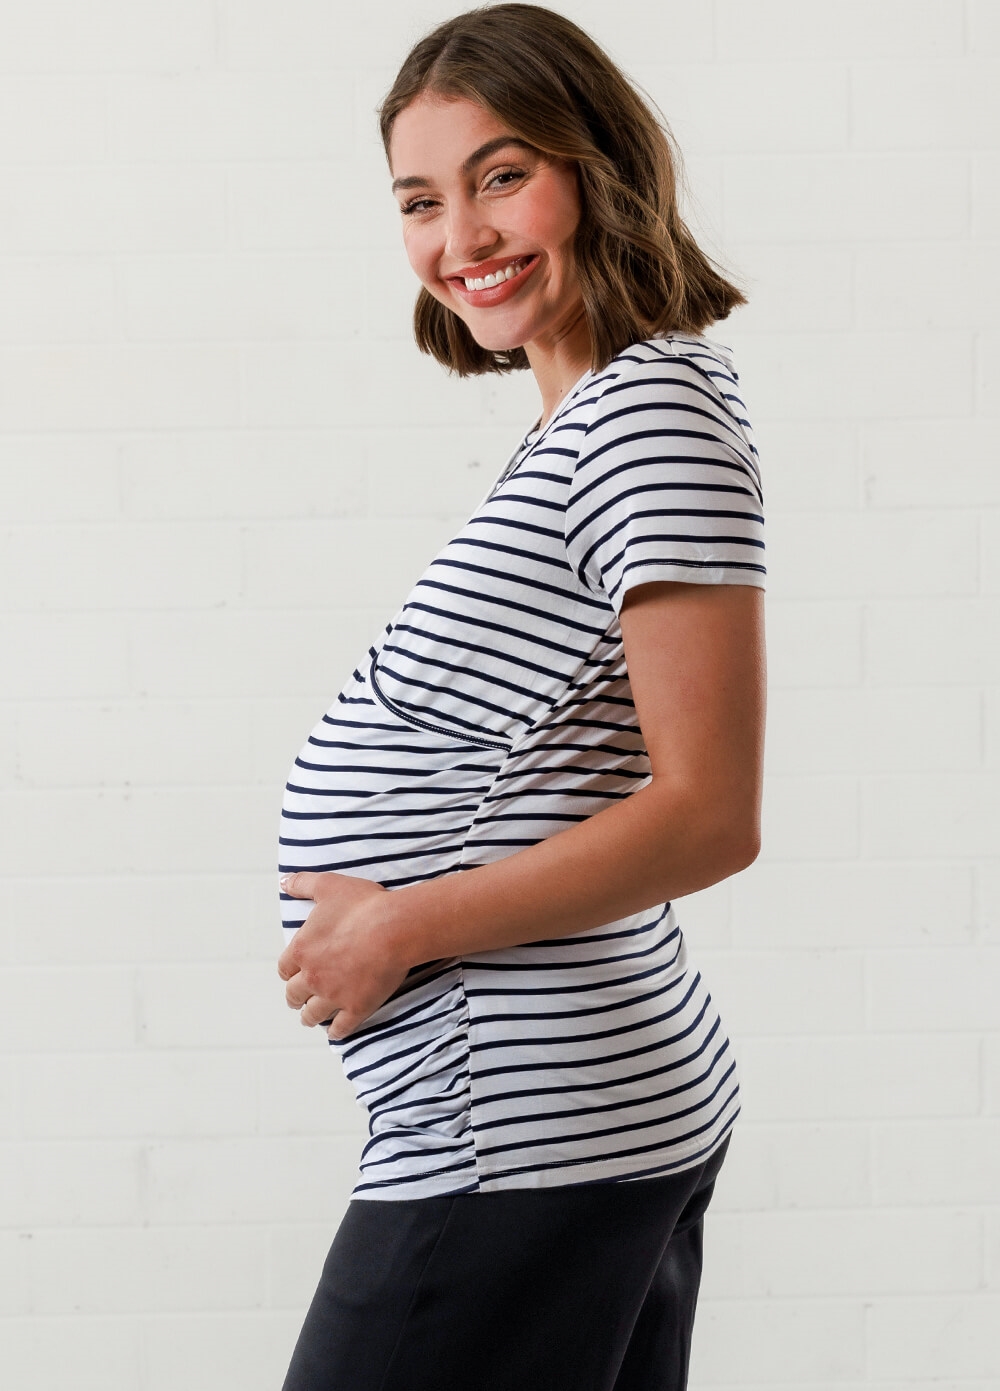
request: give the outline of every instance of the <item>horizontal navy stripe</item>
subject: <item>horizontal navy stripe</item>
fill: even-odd
[[[719,1079],[711,1093],[688,1106],[677,1110],[671,1110],[656,1120],[647,1119],[619,1125],[595,1128],[582,1132],[576,1131],[563,1134],[560,1138],[563,1145],[575,1142],[603,1140],[610,1136],[623,1136],[653,1129],[658,1125],[669,1123],[674,1124],[679,1119],[694,1115],[716,1100],[718,1093],[731,1078],[735,1070],[732,1064]],[[545,1136],[535,1136],[527,1140],[518,1140],[491,1146],[477,1145],[477,1153],[480,1158],[493,1154],[508,1153],[512,1150],[527,1150],[550,1142]]]
[[[734,1087],[714,1115],[698,1127],[684,1131],[673,1139],[679,1147],[713,1130],[719,1118],[736,1099],[739,1088]],[[573,1167],[585,1160],[559,1160],[520,1165],[515,1168],[494,1171],[496,1177],[515,1176],[540,1173],[552,1169]],[[663,1140],[654,1140],[647,1144],[612,1150],[604,1147],[603,1156],[606,1163],[619,1159],[662,1150],[664,1146]],[[690,1165],[694,1162],[688,1157],[686,1164]],[[562,1143],[566,1143],[565,1136]]]
[[[693,1066],[707,1050],[722,1028],[717,1016],[708,1032],[693,1052],[673,1056],[653,1068],[629,1072],[627,1080],[628,1086],[664,1077],[668,1073]],[[527,1097],[554,1096],[580,1092],[579,1081],[530,1087],[518,1086],[491,1093],[485,1092],[480,1085],[478,1093],[478,1104],[483,1108],[503,1102],[522,1101]],[[612,1089],[617,1091],[623,1084],[618,1076],[610,1076],[603,1079],[588,1081],[587,1092],[596,1092]],[[695,1033],[709,1008],[706,1001],[687,1034]],[[723,1052],[728,1045],[728,1039],[722,1042]]]
[[[701,1072],[684,1083],[677,1086],[614,1101],[602,1100],[599,1104],[547,1111],[546,1116],[550,1121],[561,1120],[586,1115],[605,1114],[651,1104],[676,1097],[701,1086],[712,1077],[727,1048],[726,1041],[714,1053]],[[493,1120],[477,1120],[477,1133],[492,1129],[500,1129],[514,1125],[522,1125],[531,1118],[532,1112],[522,1112],[509,1115]],[[671,1111],[672,1118],[682,1115],[683,1111]],[[721,1085],[721,1080],[712,1093],[712,1099]]]

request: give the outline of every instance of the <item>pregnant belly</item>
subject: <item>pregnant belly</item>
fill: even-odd
[[[504,750],[479,748],[445,734],[416,727],[369,700],[353,704],[338,701],[316,726],[294,762],[284,793],[279,841],[279,872],[328,871],[359,875],[391,889],[453,871],[459,865],[467,834],[504,758]],[[309,906],[286,897],[281,904],[285,929],[301,926]]]

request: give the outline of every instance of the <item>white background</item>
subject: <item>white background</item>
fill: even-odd
[[[412,292],[373,113],[409,43],[453,6],[380,0],[3,0],[0,4],[0,779],[0,1222],[0,1382],[19,1391],[275,1391],[353,1177],[363,1120],[320,1034],[305,1032],[282,1002],[274,871],[280,790],[296,749],[429,559],[478,502],[535,411],[532,379],[458,382],[416,351],[409,336]],[[591,31],[662,106],[687,157],[692,224],[749,288],[752,304],[712,333],[734,348],[762,453],[768,521],[771,693],[764,853],[748,872],[679,906],[682,923],[722,1005],[741,1058],[746,1105],[710,1221],[692,1387],[983,1391],[1000,1386],[1000,870],[1000,475],[996,441],[1000,368],[1000,4],[985,0],[566,0],[558,7]]]

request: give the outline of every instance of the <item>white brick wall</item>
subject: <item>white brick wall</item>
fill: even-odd
[[[409,278],[372,114],[409,42],[458,5],[255,0],[35,0],[0,6],[0,809],[0,1381],[27,1391],[274,1391],[349,1189],[364,1126],[346,1084],[280,999],[272,863],[280,785],[301,739],[423,566],[484,491],[534,407],[532,381],[455,382],[413,350]],[[1000,1388],[1000,481],[995,428],[1000,398],[1000,6],[993,0],[616,0],[556,0],[619,58],[666,111],[688,160],[691,221],[751,290],[751,305],[714,332],[735,347],[763,455],[769,522],[771,698],[764,854],[748,872],[680,906],[740,1050],[747,1104],[712,1214],[692,1386],[717,1391]]]

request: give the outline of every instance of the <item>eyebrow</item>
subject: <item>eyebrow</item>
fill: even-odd
[[[535,148],[527,142],[511,135],[505,135],[493,139],[480,146],[465,159],[461,166],[461,174],[468,175],[478,163],[504,148],[515,146],[528,151],[535,152]],[[394,179],[391,188],[393,193],[400,189],[406,189],[430,186],[430,181],[422,176],[407,176]]]

